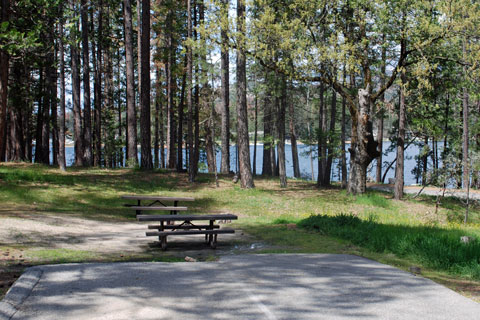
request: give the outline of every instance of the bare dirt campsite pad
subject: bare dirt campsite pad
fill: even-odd
[[[14,287],[3,303],[8,303],[11,308],[5,311],[13,320],[42,319],[282,319],[436,319],[476,319],[480,313],[479,304],[431,281],[367,259],[349,255],[309,254],[295,254],[287,255],[278,254],[274,255],[226,255],[216,262],[146,263],[88,264],[76,264],[41,266],[29,269]]]
[[[158,260],[178,261],[188,255],[200,260],[214,259],[214,255],[225,253],[237,249],[247,248],[252,249],[247,245],[252,239],[239,230],[234,234],[220,235],[217,250],[209,250],[202,240],[201,236],[178,237],[174,238],[167,253],[160,253],[160,247],[155,239],[145,237],[146,224],[131,221],[111,222],[87,219],[65,215],[27,214],[23,213],[13,216],[0,218],[0,293],[1,298],[10,286],[20,275],[25,267],[45,262],[52,263],[94,261]]]

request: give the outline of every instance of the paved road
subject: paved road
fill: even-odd
[[[443,194],[443,189],[436,187],[426,187],[422,190],[421,186],[404,186],[404,193],[416,195],[421,189],[421,195],[440,196]],[[447,197],[453,197],[461,199],[467,199],[467,194],[466,190],[460,189],[446,189],[444,196]],[[370,189],[386,192],[390,192],[393,193],[393,185],[374,184],[367,187]],[[469,194],[469,198],[472,200],[480,201],[480,191],[476,190],[470,190]]]
[[[29,269],[16,284],[1,304],[0,319],[7,319],[14,313],[11,319],[242,319],[436,319],[478,319],[480,312],[479,304],[430,281],[382,264],[355,256],[319,254],[309,255],[294,254],[290,255],[243,255],[222,257],[219,262],[191,263],[127,263],[105,264],[76,264],[41,266]]]

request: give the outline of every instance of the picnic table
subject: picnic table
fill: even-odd
[[[234,233],[235,231],[230,228],[220,228],[219,224],[215,224],[215,221],[220,220],[235,220],[239,218],[236,215],[228,214],[189,215],[179,214],[177,215],[140,215],[136,218],[140,221],[151,221],[160,222],[160,225],[149,225],[147,229],[157,229],[157,231],[146,232],[146,236],[158,236],[160,241],[162,250],[166,250],[167,246],[167,236],[180,235],[186,235],[205,234],[205,242],[209,244],[211,248],[215,249],[217,242],[217,235],[220,234]],[[196,224],[191,221],[209,221],[208,224]],[[181,222],[179,225],[172,224],[170,223]]]
[[[138,204],[125,204],[125,206],[129,207],[134,210],[136,210],[136,216],[141,215],[143,210],[166,211],[170,211],[170,214],[176,214],[180,211],[186,211],[188,208],[184,206],[178,206],[178,202],[190,202],[196,199],[189,197],[168,197],[160,196],[138,195],[125,195],[120,198],[130,200],[136,200]],[[173,206],[171,205],[167,205],[168,202],[173,202]],[[141,204],[143,200],[145,204]]]

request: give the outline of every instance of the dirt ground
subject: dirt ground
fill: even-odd
[[[255,249],[261,247],[257,245],[252,248],[249,244],[254,240],[237,228],[235,234],[219,235],[217,250],[213,250],[206,246],[203,240],[203,235],[184,237],[180,236],[169,239],[168,251],[164,252],[160,250],[157,238],[144,236],[147,229],[147,223],[131,222],[107,222],[68,216],[29,214],[22,213],[14,216],[0,218],[0,300],[8,289],[21,274],[25,268],[31,265],[44,262],[30,256],[36,250],[45,250],[60,249],[73,250],[73,255],[84,253],[88,254],[86,260],[102,261],[154,259],[166,256],[180,258],[188,256],[198,259],[207,259],[217,255],[226,254],[244,249]]]

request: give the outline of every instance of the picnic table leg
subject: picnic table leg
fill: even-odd
[[[213,230],[214,222],[214,220],[210,220],[209,227],[208,226],[207,230]],[[211,244],[209,245],[212,246],[213,238],[213,234],[210,234],[209,237],[209,241],[207,241]]]
[[[159,242],[160,240],[162,250],[165,251],[167,247],[167,236],[160,236],[159,238]],[[164,231],[164,221],[160,221],[160,226],[159,231]]]
[[[164,252],[167,248],[167,236],[162,236],[161,239],[161,247]]]
[[[139,198],[137,201],[137,206],[141,207],[139,206],[141,206],[141,201]],[[137,216],[141,214],[141,210],[136,210],[136,216]]]
[[[210,242],[210,246],[212,249],[216,249],[217,241],[217,234],[212,235],[214,234],[210,235],[212,236],[212,238]]]

